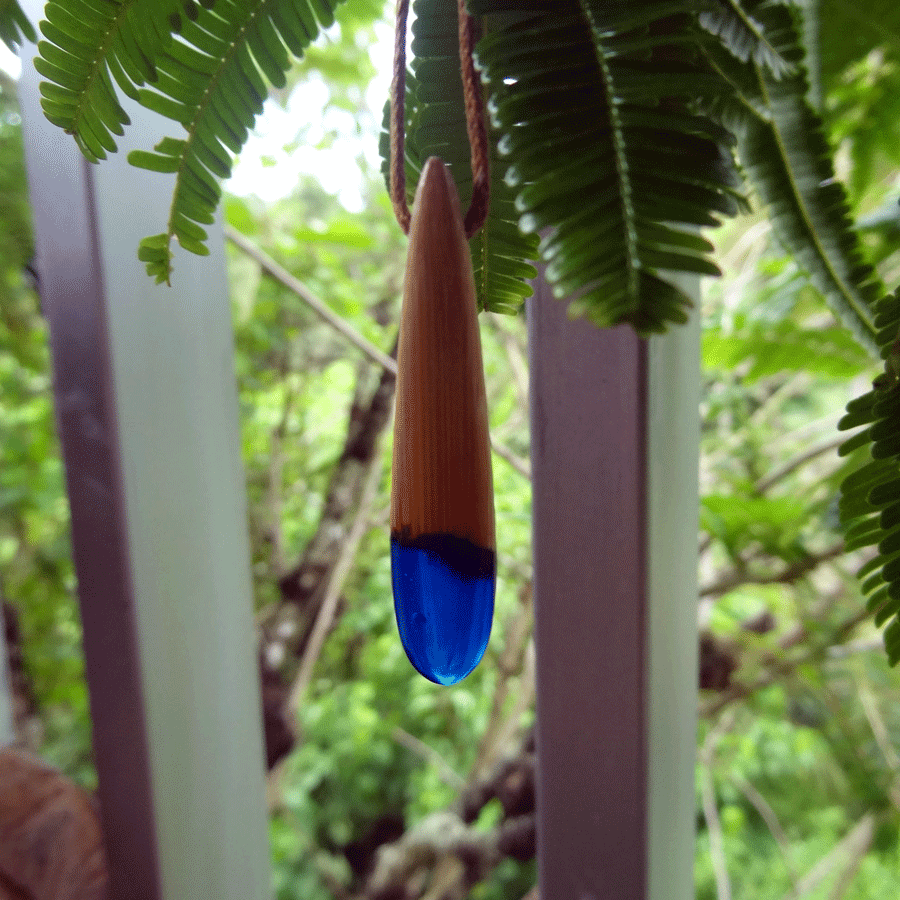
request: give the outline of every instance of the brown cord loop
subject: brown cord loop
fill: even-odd
[[[394,62],[391,89],[390,140],[391,166],[390,175],[391,198],[397,220],[405,234],[409,233],[411,217],[406,198],[405,155],[405,60],[406,28],[409,0],[397,0]]]
[[[475,38],[475,21],[467,13],[464,0],[458,0],[459,36],[460,59],[468,138],[470,143],[473,190],[471,201],[464,221],[466,237],[471,238],[483,225],[487,217],[489,206],[489,150],[480,80],[473,61]],[[391,89],[390,133],[390,184],[392,204],[398,221],[404,232],[408,235],[411,217],[406,198],[405,157],[405,49],[409,0],[397,0],[394,62]]]

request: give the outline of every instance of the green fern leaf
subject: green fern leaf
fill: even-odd
[[[738,136],[740,159],[761,200],[768,206],[774,232],[783,246],[808,273],[811,281],[863,346],[874,351],[878,346],[874,332],[872,306],[883,290],[873,269],[863,260],[859,239],[853,227],[845,192],[835,177],[831,153],[821,120],[807,101],[808,83],[803,61],[804,52],[791,10],[775,0],[744,0],[745,10],[762,25],[773,48],[796,68],[793,75],[776,78],[763,66],[751,61],[743,65],[711,41],[704,45],[708,56],[731,83],[735,93],[724,99],[718,98],[708,107]]]
[[[527,234],[543,233],[539,253],[547,264],[546,275],[558,296],[580,295],[569,309],[605,326],[629,321],[641,335],[664,330],[667,323],[684,321],[691,299],[667,279],[667,272],[718,273],[710,258],[711,245],[695,233],[695,226],[718,224],[717,214],[736,213],[738,188],[726,131],[695,110],[695,98],[729,91],[729,85],[697,56],[692,3],[662,0],[613,5],[595,0],[508,3],[497,0],[469,0],[470,11],[481,14],[487,31],[477,46],[477,58],[488,84],[492,120],[501,137],[498,148],[510,162],[505,179],[514,192],[520,227]]]
[[[16,0],[0,0],[0,39],[13,53],[17,52],[17,46],[22,44],[24,39],[33,42],[37,42],[37,36],[32,24],[21,8]]]
[[[464,215],[472,196],[471,152],[467,134],[459,58],[457,6],[434,0],[414,0],[412,76],[407,78],[406,105],[406,136],[407,188],[410,203],[424,161],[431,156],[439,156],[448,166],[455,181]],[[531,262],[537,255],[537,236],[523,234],[519,228],[513,192],[505,180],[508,163],[494,149],[499,135],[494,131],[488,135],[492,146],[490,164],[490,206],[484,226],[469,240],[478,309],[515,315],[521,311],[523,300],[532,294],[530,282],[538,274]],[[380,145],[386,182],[389,152],[388,105],[386,105],[383,131]]]
[[[796,67],[781,55],[768,39],[762,25],[745,12],[737,0],[708,0],[698,17],[698,21],[703,28],[719,38],[727,49],[739,60],[745,63],[751,60],[758,65],[767,68],[771,75],[776,78],[795,73]]]
[[[888,623],[885,632],[885,644],[891,666],[900,662],[900,642],[896,638],[900,616],[900,290],[884,299],[876,306],[876,322],[893,322],[879,333],[886,370],[875,380],[872,391],[848,403],[846,413],[839,423],[839,429],[862,428],[838,448],[841,456],[868,447],[869,458],[865,465],[845,478],[841,486],[840,512],[847,550],[878,544],[878,554],[860,569],[861,587],[878,626]]]
[[[73,135],[83,154],[93,163],[118,149],[112,134],[123,135],[123,126],[131,124],[116,96],[114,81],[127,96],[137,97],[137,87],[155,79],[155,57],[170,41],[170,34],[164,23],[168,15],[178,7],[179,0],[65,0],[53,0],[45,6],[46,19],[38,25],[46,40],[38,42],[39,55],[35,59],[35,69],[48,80],[41,85],[43,109],[49,120]]]
[[[136,166],[176,175],[173,200],[165,233],[143,240],[139,255],[146,264],[148,273],[159,281],[170,281],[172,259],[171,244],[173,237],[187,251],[205,256],[207,232],[200,226],[211,223],[221,196],[221,180],[231,175],[232,155],[240,151],[268,94],[266,80],[277,86],[284,86],[291,53],[302,52],[317,35],[319,30],[334,21],[334,9],[341,0],[259,0],[239,3],[234,0],[216,0],[215,4],[192,5],[178,21],[178,38],[155,56],[156,80],[152,88],[142,88],[138,96],[143,105],[179,123],[187,133],[183,139],[165,138],[152,152],[132,151],[128,160]]]

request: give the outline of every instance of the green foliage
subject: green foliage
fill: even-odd
[[[865,371],[870,362],[868,356],[845,330],[835,326],[816,328],[802,327],[788,320],[778,323],[777,328],[769,321],[747,321],[746,317],[740,317],[726,335],[720,327],[705,329],[702,339],[703,357],[709,368],[740,369],[744,378],[751,381],[788,370],[798,370],[830,378],[851,376]]]
[[[841,519],[846,529],[847,550],[877,546],[877,552],[859,571],[863,592],[868,596],[867,607],[874,613],[876,625],[885,625],[885,645],[891,665],[900,662],[900,353],[900,352],[900,289],[894,295],[884,298],[878,306],[875,322],[886,370],[874,381],[872,390],[848,403],[847,410],[838,427],[842,430],[862,428],[839,448],[843,456],[861,448],[868,448],[868,462],[842,482]]]
[[[874,50],[892,59],[897,59],[900,54],[900,42],[896,39],[900,31],[900,8],[891,0],[869,0],[863,5],[841,0],[817,0],[817,17],[821,23],[820,34],[820,54],[822,79],[826,88],[833,89],[856,63],[865,58]]]
[[[438,156],[448,164],[455,179],[464,215],[471,197],[472,181],[462,85],[459,64],[458,19],[453,5],[433,0],[415,0],[412,7],[416,17],[412,27],[413,71],[415,75],[408,141],[414,158],[423,162],[432,156]],[[514,193],[507,181],[509,164],[497,151],[499,133],[494,130],[488,135],[491,143],[489,213],[484,227],[469,241],[479,309],[514,314],[521,310],[523,300],[533,292],[528,282],[538,274],[529,261],[537,256],[537,236],[524,234],[519,228]]]
[[[851,183],[860,194],[877,179],[876,167],[879,157],[887,155],[896,167],[900,162],[900,39],[900,7],[891,0],[870,0],[863,5],[841,0],[818,0],[818,18],[822,24],[819,56],[822,82],[827,91],[827,106],[836,138],[844,142],[853,160]]]
[[[734,0],[727,0],[721,3],[713,2],[699,13],[698,22],[703,28],[721,39],[724,47],[734,56],[743,63],[751,61],[758,66],[766,68],[775,78],[795,73],[795,66],[784,58],[769,40],[761,23],[757,21]]]
[[[38,40],[33,26],[24,13],[16,0],[0,0],[0,38],[9,49],[15,52],[17,44],[21,44],[23,38],[33,42]]]
[[[900,46],[890,45],[882,51],[875,51],[855,62],[842,76],[829,94],[829,116],[832,122],[835,138],[847,148],[854,164],[851,176],[851,185],[857,194],[861,194],[877,182],[876,167],[881,156],[887,155],[895,167],[900,166],[900,69]],[[895,202],[892,211],[896,222],[900,217]]]
[[[405,101],[405,149],[408,204],[412,204],[419,175],[426,159],[438,155],[449,167],[454,178],[464,216],[471,198],[472,178],[461,77],[459,68],[458,25],[456,10],[434,0],[416,0],[413,5],[416,18],[412,28],[413,70],[407,73]],[[533,292],[529,282],[537,272],[530,263],[537,255],[537,237],[520,232],[513,192],[505,180],[508,164],[497,152],[497,132],[491,131],[490,204],[487,222],[469,241],[479,310],[516,314],[521,310],[523,300]],[[379,146],[385,183],[389,191],[390,139],[389,124],[390,100],[384,106]]]
[[[187,135],[184,139],[164,138],[153,151],[132,151],[128,161],[137,166],[176,176],[173,200],[165,232],[142,240],[138,255],[158,282],[170,281],[173,237],[187,250],[205,256],[207,234],[203,226],[211,223],[222,193],[219,180],[231,175],[232,153],[239,153],[268,93],[265,80],[283,87],[291,53],[299,58],[321,29],[331,26],[338,0],[302,0],[298,2],[210,0],[199,5],[191,0],[119,0],[78,0],[78,11],[50,2],[40,29],[49,40],[40,42],[36,68],[50,81],[42,83],[42,103],[48,119],[74,135],[84,155],[95,163],[117,148],[111,134],[121,134],[130,120],[116,98],[111,79],[128,95],[148,108],[182,125]],[[149,82],[155,89],[138,88]]]
[[[731,0],[697,7],[686,0],[646,0],[622,10],[588,0],[510,4],[501,0],[472,0],[470,8],[483,35],[476,50],[491,117],[492,200],[489,221],[471,245],[480,308],[515,313],[529,293],[537,238],[547,277],[560,297],[577,295],[570,308],[602,325],[630,322],[644,335],[685,319],[689,300],[666,273],[717,274],[709,243],[696,230],[738,210],[742,198],[731,155],[732,130],[739,134],[741,162],[770,211],[780,238],[860,341],[871,345],[871,307],[880,290],[872,269],[863,262],[820,121],[808,103],[804,53],[793,11],[775,0]],[[139,254],[159,282],[170,278],[172,237],[194,253],[205,253],[206,229],[221,195],[219,178],[227,177],[268,92],[266,82],[283,89],[291,53],[300,57],[321,27],[333,22],[334,0],[264,0],[243,4],[222,0],[217,3],[79,0],[80,19],[51,2],[38,66],[51,82],[43,86],[47,116],[74,134],[88,158],[101,160],[128,119],[115,97],[113,81],[128,95],[185,126],[186,138],[167,137],[152,151],[133,151],[133,164],[176,176],[173,203],[165,232],[143,240]],[[449,162],[465,206],[472,188],[457,53],[457,30],[453,5],[417,0],[408,106],[407,165],[415,172],[427,156],[437,154]]]
[[[782,245],[806,269],[813,284],[864,347],[875,349],[871,308],[881,291],[874,269],[863,261],[858,237],[852,228],[845,191],[835,177],[831,153],[820,118],[807,100],[808,84],[804,63],[804,49],[790,9],[774,0],[751,0],[744,5],[763,26],[774,49],[794,67],[794,75],[777,77],[767,68],[753,62],[740,63],[711,43],[706,50],[729,80],[734,92],[714,99],[712,106],[738,137],[741,160],[761,200],[768,207],[772,225]]]
[[[769,498],[752,498],[730,495],[708,494],[702,498],[701,515],[701,526],[706,532],[720,540],[733,556],[737,556],[750,545],[759,543],[767,553],[790,558],[800,530],[804,524],[804,503],[798,498],[785,497]]]
[[[641,335],[663,330],[666,323],[686,321],[687,296],[661,273],[668,271],[718,274],[709,257],[713,245],[695,233],[695,226],[716,224],[715,212],[728,215],[738,211],[734,196],[738,182],[731,166],[730,135],[713,121],[692,111],[696,97],[720,92],[727,86],[698,56],[689,3],[643,2],[620,7],[587,2],[517,4],[509,16],[510,4],[479,0],[470,7],[487,20],[486,34],[478,44],[477,59],[488,87],[490,115],[500,136],[499,149],[510,160],[505,179],[515,191],[520,228],[529,235],[548,229],[539,246],[548,279],[558,297],[580,294],[572,308],[604,326],[629,321]]]
[[[48,3],[45,9],[46,20],[38,25],[46,40],[39,41],[35,67],[48,80],[41,84],[42,106],[49,121],[73,135],[83,154],[94,163],[117,149],[113,134],[121,135],[130,120],[118,101],[113,85],[114,80],[128,97],[137,98],[136,86],[158,79],[155,64],[158,53],[170,40],[169,20],[179,5],[179,0],[142,4],[133,0],[120,0],[110,3],[103,0],[76,0],[75,4]]]
[[[709,627],[735,644],[740,666],[733,678],[750,695],[734,701],[731,728],[719,716],[702,717],[700,740],[714,728],[725,730],[711,769],[721,835],[735,900],[782,900],[800,879],[833,857],[832,850],[870,811],[878,829],[845,896],[849,900],[887,900],[896,894],[898,816],[888,802],[896,777],[889,747],[900,745],[897,674],[865,642],[879,635],[869,622],[847,627],[848,618],[859,615],[858,587],[839,558],[805,576],[792,573],[841,538],[831,502],[844,475],[871,459],[871,435],[840,461],[831,450],[804,461],[806,454],[833,438],[833,417],[865,367],[864,353],[846,331],[839,331],[802,272],[769,243],[765,223],[757,217],[715,235],[729,282],[705,292],[702,490],[704,609],[711,607]],[[350,877],[342,847],[388,810],[402,815],[408,825],[447,807],[457,788],[433,757],[410,750],[396,739],[396,727],[419,739],[466,779],[485,731],[500,675],[508,621],[518,608],[516,594],[531,574],[529,486],[506,463],[494,464],[500,566],[496,624],[485,663],[452,693],[423,682],[411,671],[395,635],[386,554],[387,477],[343,594],[341,611],[316,666],[299,722],[302,742],[285,768],[279,805],[271,820],[275,886],[279,900],[327,900],[346,890]],[[25,631],[26,668],[34,683],[44,734],[40,753],[91,786],[90,733],[61,464],[54,437],[46,330],[21,270],[31,253],[19,127],[12,104],[0,109],[0,575]],[[289,293],[236,251],[229,255],[257,614],[279,602],[278,577],[302,552],[317,525],[352,403],[370,389],[375,373]],[[395,334],[404,244],[381,186],[367,185],[362,214],[350,214],[313,182],[304,178],[290,197],[268,207],[252,199],[225,198],[226,218],[326,300],[341,316],[382,348]],[[847,161],[852,204],[863,214],[890,199],[898,143],[890,128],[869,128],[871,180],[859,176],[853,122],[863,122],[868,84],[887,86],[892,73],[864,57],[874,52],[893,66],[893,42],[867,27],[863,57],[848,52],[833,73],[823,51],[829,130],[850,150]],[[492,433],[524,458],[528,447],[526,404],[509,375],[514,370],[506,350],[510,334],[523,344],[521,320],[482,317]],[[718,19],[697,21],[721,40],[730,64],[750,64],[787,89],[802,67],[780,71],[765,14],[712,3]],[[472,900],[520,900],[535,879],[534,865],[507,861],[471,889]],[[698,898],[717,898],[709,826],[698,813],[696,885]],[[848,539],[863,563],[877,553],[864,579],[883,572],[882,554],[864,545],[881,524],[877,507],[857,518],[862,527]],[[320,48],[322,72],[365,71],[348,46]],[[821,22],[823,47],[842,43],[848,17],[867,18],[863,5]],[[896,284],[896,236],[887,230],[881,245],[881,277]],[[738,783],[751,783],[776,814],[783,832],[778,837]],[[808,896],[826,898],[837,891],[838,870]],[[871,315],[887,347],[893,313]],[[772,615],[772,631],[748,631],[747,619]],[[509,26],[500,13],[482,19],[487,32]],[[406,148],[410,190],[415,186],[414,141]],[[880,701],[872,718],[859,700],[868,693]],[[760,93],[741,95],[767,117]],[[486,807],[478,827],[490,827],[497,807]],[[874,7],[889,29],[894,6]],[[411,80],[410,117],[416,113],[415,81]],[[341,103],[362,95],[341,87]],[[729,696],[703,692],[701,704]],[[469,172],[465,146],[457,171]]]

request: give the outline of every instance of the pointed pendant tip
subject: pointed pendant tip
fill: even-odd
[[[437,155],[428,158],[422,170],[415,195],[413,218],[423,218],[422,213],[423,206],[428,206],[432,215],[439,217],[449,215],[462,226],[462,216],[459,197],[455,182],[448,166]],[[416,217],[416,210],[420,215]]]

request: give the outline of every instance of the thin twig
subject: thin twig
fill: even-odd
[[[766,477],[757,482],[754,489],[757,494],[764,494],[774,485],[806,463],[837,448],[846,440],[846,435],[835,439],[830,439],[803,452],[786,463]]]
[[[244,236],[227,224],[224,227],[225,236],[240,249],[258,263],[264,272],[296,294],[327,323],[344,336],[367,356],[383,368],[396,375],[397,371],[396,361],[373,345],[346,322],[335,314],[302,283]],[[531,480],[530,466],[510,450],[492,439],[491,444],[493,452],[507,462],[526,479]]]
[[[730,688],[714,697],[709,703],[700,707],[699,714],[700,718],[709,718],[718,714],[726,707],[735,701],[745,699],[760,690],[773,684],[806,663],[828,655],[831,645],[839,643],[858,625],[869,618],[871,614],[866,608],[862,606],[831,630],[827,642],[820,643],[801,654],[788,658],[780,655],[771,659],[768,669],[751,683],[733,682]],[[782,650],[796,643],[804,633],[801,625],[799,634],[788,635],[780,642]]]
[[[369,514],[376,495],[382,471],[382,454],[376,453],[370,461],[357,512],[352,526],[328,580],[324,596],[287,701],[288,721],[294,721],[312,676],[312,671],[333,621],[342,587],[351,570],[359,544],[369,525]]]
[[[775,812],[762,795],[750,782],[736,776],[732,776],[731,780],[754,807],[766,823],[781,852],[794,890],[787,896],[795,898],[799,896],[798,882],[799,877],[791,858],[791,848],[787,837]]]
[[[871,845],[875,830],[875,816],[869,811],[852,830],[848,833],[800,879],[797,885],[798,896],[802,897],[811,893],[824,881],[845,855],[850,855],[850,865],[862,849],[863,856]],[[783,900],[788,900],[795,895],[789,894]]]
[[[523,715],[527,710],[531,708],[535,698],[536,678],[536,654],[533,636],[528,642],[525,648],[522,671],[519,681],[516,703],[498,731],[495,745],[498,750],[508,746],[516,732],[520,729]]]
[[[863,861],[874,841],[875,833],[874,819],[863,829],[859,829],[855,842],[849,848],[849,859],[845,867],[840,871],[827,900],[841,900],[845,895],[852,885]]]
[[[518,472],[529,481],[531,480],[531,473],[530,466],[510,450],[504,446],[491,439],[491,447],[494,453],[502,458],[507,462]]]
[[[345,337],[371,359],[395,375],[397,371],[396,362],[370,342],[345,321],[335,314],[323,301],[318,298],[301,282],[238,231],[226,223],[224,227],[224,235],[243,252],[256,261],[265,272],[297,295],[328,324]]]
[[[269,519],[267,527],[272,546],[271,556],[273,569],[279,578],[283,575],[285,568],[283,534],[282,530],[284,454],[284,439],[293,408],[295,393],[291,379],[286,377],[281,417],[271,434],[271,444],[268,487],[268,511]]]
[[[439,770],[444,781],[451,786],[460,791],[466,787],[466,782],[449,764],[439,752],[415,736],[396,726],[392,731],[392,736],[400,744],[435,765]]]
[[[522,691],[527,661],[526,657],[529,639],[533,629],[533,612],[532,585],[527,581],[520,590],[520,606],[505,623],[506,644],[496,659],[495,667],[499,675],[498,683],[495,689],[487,725],[481,739],[475,761],[470,771],[470,780],[477,780],[492,766],[502,749],[501,742],[505,740],[503,710],[511,691],[512,680],[519,675],[518,698],[527,692]]]
[[[860,692],[860,701],[877,743],[884,759],[891,771],[896,773],[900,768],[900,758],[893,746],[890,734],[878,708],[878,704],[870,688],[866,686]]]
[[[519,408],[527,411],[529,406],[529,373],[526,359],[519,342],[519,335],[502,321],[504,317],[498,314],[492,314],[488,319],[488,324],[498,336],[504,347],[513,376]]]
[[[702,806],[709,834],[710,852],[716,885],[718,900],[731,900],[732,895],[725,854],[722,828],[716,803],[713,775],[715,748],[734,722],[734,714],[729,710],[709,732],[700,750],[700,775]]]

